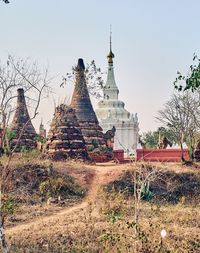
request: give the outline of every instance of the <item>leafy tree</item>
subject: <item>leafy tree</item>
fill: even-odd
[[[146,133],[143,134],[142,139],[145,145],[145,147],[150,148],[157,148],[159,144],[159,139],[164,136],[168,138],[172,143],[176,143],[177,142],[176,137],[175,137],[173,132],[169,129],[164,127],[160,127],[155,131],[150,131]]]
[[[157,131],[149,131],[145,133],[144,133],[142,137],[142,140],[146,148],[157,148],[158,146],[158,135]]]
[[[183,92],[173,94],[170,99],[158,113],[157,119],[162,123],[169,129],[171,130],[175,137],[178,144],[180,144],[182,151],[182,161],[184,161],[183,145],[184,141],[188,146],[190,150],[190,158],[192,161],[194,157],[193,155],[196,142],[196,136],[200,128],[200,114],[199,99],[199,95],[190,91],[181,91]]]
[[[190,65],[188,76],[187,74],[186,76],[182,74],[178,71],[177,74],[176,81],[175,79],[174,85],[175,89],[179,90],[177,91],[183,91],[181,90],[187,91],[185,90],[190,90],[193,92],[199,88],[200,86],[200,59],[196,56],[198,55],[194,54],[193,59],[193,63],[194,64]]]

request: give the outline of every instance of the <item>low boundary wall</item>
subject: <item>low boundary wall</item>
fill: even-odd
[[[180,162],[181,160],[181,149],[137,149],[136,152],[136,160],[138,161],[142,161],[167,162]],[[188,150],[189,149],[184,149],[184,157],[187,161],[189,159]]]

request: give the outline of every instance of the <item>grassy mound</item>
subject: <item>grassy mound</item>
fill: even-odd
[[[63,200],[71,198],[80,198],[84,196],[85,190],[80,187],[75,181],[74,178],[66,174],[56,171],[51,164],[46,166],[41,164],[27,164],[25,165],[18,165],[13,169],[10,180],[10,184],[11,186],[9,190],[9,194],[13,194],[14,198],[17,203],[37,204],[45,201],[49,198],[58,198],[59,195]]]
[[[198,170],[180,173],[173,170],[154,168],[159,172],[155,172],[154,178],[149,182],[149,190],[153,195],[152,201],[156,201],[158,203],[162,204],[166,203],[175,204],[182,200],[189,203],[193,202],[198,204],[200,201],[200,171]],[[113,182],[104,187],[104,191],[110,192],[114,190],[118,192],[124,192],[129,196],[134,194],[134,170],[129,170],[122,175],[120,179]]]

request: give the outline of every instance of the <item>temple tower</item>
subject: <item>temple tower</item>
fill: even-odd
[[[118,98],[119,94],[119,90],[117,86],[115,81],[114,72],[113,61],[114,55],[112,51],[112,47],[111,36],[110,37],[110,48],[108,56],[107,55],[108,61],[108,69],[107,80],[105,85],[103,89],[103,99],[98,104],[98,108],[96,112],[99,122],[104,132],[105,132],[115,126],[116,130],[114,141],[114,150],[123,149],[127,155],[135,152],[137,146],[139,135],[139,126],[137,114],[134,115],[126,110],[124,102],[120,101]]]
[[[83,59],[78,59],[78,63],[75,72],[75,86],[71,102],[71,107],[75,109],[75,112],[84,138],[87,146],[91,146],[93,142],[94,142],[101,146],[106,144],[103,138],[103,134],[102,129],[99,124],[97,117],[92,106],[87,86],[85,78],[85,68],[84,64]]]
[[[84,139],[80,129],[76,115],[74,109],[66,105],[62,104],[56,108],[54,115],[48,135],[46,145],[46,153],[52,158],[56,160],[61,160],[69,158],[84,159],[88,159],[88,156]]]
[[[45,130],[44,125],[42,121],[42,119],[39,127],[39,136],[43,138],[45,141],[46,137],[46,128]]]
[[[15,137],[11,140],[10,145],[11,150],[13,149],[18,141],[18,137],[19,139],[19,143],[18,143],[16,151],[20,151],[21,148],[24,147],[27,149],[32,149],[36,147],[36,143],[35,139],[37,135],[35,130],[32,124],[27,108],[24,94],[24,90],[21,88],[17,90],[17,105],[13,119],[10,129],[11,131],[15,132]]]

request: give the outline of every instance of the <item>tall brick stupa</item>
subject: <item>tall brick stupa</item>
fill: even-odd
[[[16,145],[18,141],[18,143],[16,150],[16,151],[20,151],[23,146],[27,149],[34,149],[36,146],[36,141],[35,139],[37,136],[36,132],[32,124],[28,111],[26,104],[24,93],[24,90],[20,87],[17,91],[17,104],[14,116],[11,125],[10,130],[14,132],[15,134],[14,138],[11,140],[10,145],[11,151]],[[18,138],[19,139],[19,143],[18,140]]]
[[[75,72],[75,86],[71,102],[71,107],[75,109],[75,111],[80,127],[81,130],[86,143],[87,147],[91,146],[94,142],[100,146],[104,146],[105,142],[103,136],[103,131],[99,124],[98,120],[93,108],[90,98],[86,82],[85,75],[85,68],[84,64],[83,59],[78,59],[78,63]]]

